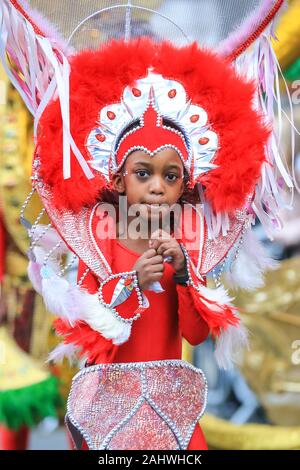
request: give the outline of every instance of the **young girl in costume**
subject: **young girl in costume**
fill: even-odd
[[[204,372],[180,359],[182,336],[195,346],[211,334],[216,343],[216,358],[221,367],[227,367],[247,339],[238,314],[220,281],[221,273],[227,269],[231,283],[254,288],[260,281],[260,274],[269,262],[250,232],[256,215],[266,224],[276,221],[280,189],[273,171],[278,163],[275,143],[270,144],[271,130],[258,107],[261,89],[230,65],[260,35],[255,30],[261,20],[257,17],[245,35],[236,36],[219,54],[200,49],[196,44],[178,48],[166,42],[159,43],[146,39],[111,42],[96,51],[87,50],[68,57],[59,45],[48,39],[18,2],[5,0],[3,10],[11,15],[35,45],[40,66],[29,64],[30,87],[22,91],[37,115],[38,128],[33,166],[33,191],[38,191],[53,226],[28,225],[23,212],[22,221],[30,230],[31,241],[29,273],[34,286],[43,296],[48,309],[59,317],[54,326],[64,342],[49,356],[54,360],[76,354],[83,358],[84,367],[74,378],[69,398],[66,421],[77,448],[104,449],[206,449],[206,444],[198,422],[205,409],[207,390]],[[27,54],[18,48],[15,53],[9,45],[14,40],[13,29],[3,16],[7,53],[21,69]],[[65,275],[67,268],[78,259],[78,283],[73,286]],[[278,10],[269,6],[259,15],[265,17],[264,30]],[[213,273],[217,289],[206,287],[206,275]],[[147,228],[142,236],[132,229],[139,223]],[[247,70],[247,60],[240,62],[241,69]],[[262,60],[260,48],[253,60]],[[286,180],[291,181],[279,163]],[[266,100],[272,95],[267,88]],[[172,213],[174,206],[180,211]]]
[[[80,288],[71,288],[55,274],[55,267],[42,269],[42,291],[48,308],[62,317],[54,324],[69,352],[77,352],[86,359],[86,366],[74,379],[68,407],[67,423],[79,448],[84,440],[90,448],[133,449],[206,448],[198,422],[204,410],[206,399],[206,383],[202,372],[181,360],[181,344],[183,336],[193,345],[199,344],[210,333],[218,339],[217,356],[223,365],[229,361],[231,341],[244,341],[245,335],[236,312],[223,288],[211,291],[205,287],[205,263],[211,263],[205,224],[200,204],[194,205],[182,198],[192,199],[195,182],[213,168],[212,157],[219,151],[218,126],[222,126],[216,113],[213,119],[214,127],[206,121],[210,97],[201,108],[192,95],[182,84],[187,72],[168,69],[173,79],[165,79],[162,75],[172,53],[172,46],[140,41],[113,43],[82,61],[81,55],[74,60],[74,83],[71,76],[71,87],[76,85],[77,96],[86,89],[93,97],[87,110],[87,100],[82,96],[80,100],[85,106],[72,111],[81,123],[81,111],[91,117],[90,131],[81,133],[90,163],[102,177],[100,191],[95,194],[95,181],[76,181],[76,168],[64,194],[60,189],[59,175],[54,168],[57,153],[56,123],[59,118],[57,101],[50,103],[40,122],[40,137],[34,162],[40,195],[53,206],[55,227],[62,234],[62,219],[66,242],[76,244],[80,251],[78,281]],[[245,162],[254,172],[244,184],[245,193],[228,200],[221,186],[211,194],[212,203],[244,205],[256,172],[264,158],[264,145],[269,133],[250,106],[251,86],[241,81],[222,63],[223,75],[215,86],[220,86],[226,72],[229,87],[235,90],[228,98],[228,112],[233,110],[239,100],[244,99],[244,118],[252,127],[258,139],[254,144],[244,127],[223,158],[228,158],[242,145],[250,145],[253,161]],[[207,62],[207,70],[219,66],[219,60],[193,47],[177,51],[178,60],[196,63]],[[232,225],[221,245],[221,250],[226,251],[226,237],[232,239],[243,230],[248,214],[242,210],[233,216]],[[149,223],[145,233],[135,240],[132,230],[137,212],[141,221]],[[175,213],[172,230],[167,230],[167,218],[173,206],[181,202],[182,213],[178,222]],[[102,63],[115,72],[115,80],[108,82],[95,76],[97,70],[102,70]],[[113,192],[126,197],[125,207],[106,204]],[[93,88],[83,85],[89,66],[95,79]],[[197,68],[190,80],[191,91],[198,74]],[[202,97],[208,86],[205,82],[201,91],[197,88]],[[188,240],[194,228],[197,240]],[[156,220],[157,230],[151,233],[151,225]],[[51,186],[51,202],[47,197],[47,189]],[[117,208],[115,218],[112,208]]]
[[[203,413],[206,397],[205,379],[199,370],[199,378],[191,367],[181,361],[182,335],[194,346],[205,339],[209,331],[208,325],[197,311],[189,294],[185,292],[188,280],[184,253],[177,240],[164,231],[149,232],[149,237],[130,239],[130,230],[119,239],[120,223],[113,227],[114,220],[103,212],[99,203],[91,219],[95,229],[95,239],[101,248],[104,242],[107,250],[102,249],[112,273],[101,286],[101,300],[109,309],[114,308],[115,322],[111,318],[107,323],[107,327],[118,330],[118,338],[104,342],[91,329],[91,325],[78,321],[74,326],[63,320],[56,321],[56,330],[65,337],[66,344],[71,341],[87,353],[89,369],[102,389],[100,395],[112,394],[112,387],[116,387],[116,392],[119,396],[117,402],[112,398],[116,415],[122,414],[125,419],[130,407],[140,401],[140,408],[129,423],[130,431],[114,437],[114,448],[167,448],[171,445],[176,446],[176,438],[172,435],[183,416],[185,407],[188,419],[184,425],[189,427],[187,437],[183,436],[189,449],[206,449],[206,444],[199,425],[195,423]],[[184,189],[183,173],[185,169],[175,149],[165,148],[152,157],[143,151],[135,151],[128,156],[119,173],[114,174],[113,183],[117,191],[126,194],[129,213],[134,204],[140,211],[142,223],[153,225],[153,219],[163,224],[168,206],[176,203]],[[163,422],[160,414],[169,405],[178,409],[173,432],[164,428],[163,435],[159,430]],[[92,294],[99,292],[99,279],[89,272],[81,285]],[[158,384],[149,382],[149,390],[142,392],[142,374],[153,373]],[[181,398],[182,389],[192,385],[193,379],[199,388],[194,398],[187,389],[187,395]],[[103,224],[109,224],[111,240],[101,240],[102,231],[99,226]],[[146,393],[153,400],[159,386],[159,401],[154,407],[145,399]],[[71,412],[66,420],[80,430],[76,417]],[[103,413],[110,413],[106,407],[112,407],[110,400],[103,404],[101,399],[100,407]],[[88,429],[81,430],[87,441],[91,446],[91,435]],[[79,262],[79,281],[86,268],[86,264]],[[76,382],[69,403],[72,408],[72,400],[77,400]],[[172,389],[170,381],[177,377],[176,389]],[[149,420],[144,431],[140,428],[144,419]],[[148,290],[155,284],[159,284],[159,291]],[[100,426],[89,418],[89,427]],[[184,371],[190,375],[189,379],[180,376]],[[132,394],[132,380],[138,389]],[[178,430],[176,434],[179,440],[183,431]],[[129,224],[134,222],[134,216],[130,216]],[[99,325],[101,331],[105,331],[105,325]],[[165,204],[163,208],[151,204]],[[118,416],[116,426],[122,421]],[[168,256],[170,263],[163,262]],[[190,438],[191,425],[194,429]],[[134,377],[139,370],[140,377]],[[129,407],[126,413],[121,409]]]

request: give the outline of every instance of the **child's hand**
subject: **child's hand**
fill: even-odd
[[[160,229],[152,233],[151,239],[149,243],[150,248],[154,248],[158,255],[162,255],[164,259],[167,255],[172,257],[172,262],[170,263],[173,267],[176,273],[180,274],[185,272],[186,261],[183,253],[177,240],[167,233]]]
[[[163,257],[157,254],[156,249],[150,248],[141,255],[136,262],[132,269],[137,271],[138,282],[141,290],[147,290],[151,284],[156,281],[160,281],[163,275],[164,266],[163,263]]]

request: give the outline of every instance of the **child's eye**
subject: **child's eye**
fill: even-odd
[[[147,178],[145,177],[149,176],[149,172],[146,170],[139,170],[135,172],[137,173],[136,174],[141,178]]]
[[[174,174],[170,173],[172,174],[167,174],[166,177],[167,181],[172,182],[176,181],[178,177],[176,174]]]

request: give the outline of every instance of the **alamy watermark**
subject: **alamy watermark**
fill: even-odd
[[[296,339],[298,340],[294,340],[291,345],[292,349],[294,350],[291,356],[291,361],[293,365],[300,365],[300,339]]]
[[[201,214],[201,205],[182,204],[176,203],[172,205],[164,204],[132,204],[128,206],[126,196],[120,196],[118,207],[113,204],[104,202],[99,204],[95,213],[98,220],[96,228],[96,234],[99,239],[113,238],[125,239],[123,238],[137,239],[141,238],[148,239],[149,235],[160,229],[169,235],[179,240],[184,239],[186,248],[190,250],[199,248],[199,243],[203,234],[203,220]],[[118,220],[118,234],[116,230],[116,224]]]
[[[292,103],[295,105],[300,104],[300,80],[295,80],[294,82],[293,80],[291,87],[293,91],[292,90],[291,97]]]

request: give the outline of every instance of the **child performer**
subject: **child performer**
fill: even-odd
[[[206,288],[205,274],[216,262],[215,257],[224,256],[235,239],[244,230],[249,217],[245,208],[231,215],[230,229],[214,246],[208,238],[201,204],[192,205],[194,183],[221,166],[216,159],[217,154],[222,158],[218,128],[222,124],[216,112],[210,124],[205,109],[197,103],[181,83],[187,74],[168,70],[177,80],[165,79],[162,75],[173,46],[155,44],[146,40],[115,43],[85,59],[84,66],[103,70],[103,65],[116,67],[115,80],[96,80],[92,90],[83,83],[88,75],[79,56],[74,60],[71,86],[77,86],[76,100],[81,91],[93,96],[93,101],[81,97],[82,108],[72,112],[85,146],[90,165],[102,175],[100,193],[95,194],[95,180],[81,182],[74,165],[72,182],[67,181],[66,191],[60,190],[62,182],[55,168],[60,158],[57,148],[58,101],[51,102],[41,119],[34,166],[38,190],[57,230],[79,257],[78,288],[73,289],[57,276],[55,267],[41,268],[41,290],[50,311],[55,311],[61,318],[55,322],[56,330],[63,338],[68,353],[77,352],[86,359],[86,366],[74,379],[68,406],[67,421],[77,447],[81,448],[83,441],[92,449],[204,449],[206,445],[198,422],[205,408],[206,396],[206,382],[202,372],[181,360],[182,336],[194,345],[201,343],[210,332],[218,341],[216,354],[221,365],[228,365],[231,343],[245,341],[245,333],[239,322],[236,310],[223,287],[213,290]],[[196,49],[181,50],[183,60],[206,62],[206,70],[219,66],[224,74],[217,79],[219,88],[226,73],[231,92],[220,106],[229,115],[243,98],[244,108],[235,124],[240,134],[233,134],[230,152],[223,152],[223,158],[230,158],[247,139],[249,155],[239,165],[254,169],[243,183],[244,196],[238,195],[240,208],[245,205],[257,172],[264,159],[264,148],[268,132],[251,106],[251,85],[242,82],[232,70],[213,56]],[[233,210],[236,203],[223,180],[211,193],[213,202],[229,204]],[[254,143],[244,128],[250,125],[257,138]],[[200,76],[196,68],[190,84]],[[80,113],[84,113],[88,122],[92,114],[91,121],[84,124]],[[60,347],[51,357],[55,358],[63,352]],[[46,258],[51,260],[56,251],[50,251]],[[122,57],[125,61],[117,67],[116,61]],[[157,70],[151,71],[154,56]],[[175,206],[182,208],[182,214],[173,210]],[[206,96],[205,101],[209,108],[211,97]],[[139,223],[144,229],[137,235]],[[205,82],[201,94],[207,93]],[[189,240],[194,229],[195,240]]]
[[[120,219],[114,228],[112,218],[104,213],[99,203],[92,219],[95,229],[95,239],[104,235],[99,226],[109,224],[111,240],[105,240],[112,274],[101,287],[101,301],[114,309],[116,317],[127,326],[133,321],[130,337],[120,345],[107,344],[105,348],[99,348],[98,340],[93,341],[90,333],[82,331],[82,323],[74,327],[61,320],[56,321],[57,331],[85,349],[88,354],[89,365],[100,364],[89,368],[96,377],[104,391],[109,386],[111,391],[113,377],[117,377],[114,382],[122,399],[113,405],[118,415],[124,406],[129,411],[127,399],[132,400],[132,373],[139,369],[141,376],[135,386],[141,390],[134,392],[135,402],[140,399],[141,407],[130,424],[130,432],[113,438],[115,448],[168,448],[176,445],[176,434],[179,445],[193,449],[206,449],[206,444],[199,425],[195,423],[203,413],[206,397],[206,386],[203,374],[181,361],[183,336],[194,346],[206,339],[210,328],[195,306],[187,287],[189,279],[184,252],[179,243],[169,232],[170,208],[178,201],[184,190],[184,167],[176,150],[166,147],[152,157],[143,150],[134,151],[128,155],[119,172],[115,173],[112,178],[114,188],[118,193],[126,195],[127,207],[126,234],[122,230],[120,239]],[[167,429],[163,423],[161,413],[169,406],[177,408],[173,431]],[[92,295],[99,291],[99,280],[92,274],[88,274],[82,284]],[[149,377],[148,390],[143,392],[142,374],[148,375],[150,370],[156,376],[152,384]],[[159,392],[159,408],[151,402],[143,401],[138,394],[149,393],[152,400]],[[182,430],[175,431],[181,419],[186,420],[187,434]],[[79,267],[79,279],[88,267],[81,261]],[[144,229],[142,233],[135,231],[137,218]],[[106,406],[113,406],[108,402],[99,404],[103,413]],[[77,391],[73,391],[70,402],[77,401]],[[158,292],[150,290],[156,284],[160,283],[161,288]],[[133,205],[140,217],[131,216]],[[151,229],[160,225],[164,228],[151,233]],[[176,378],[176,387],[172,389],[171,381]],[[100,425],[95,422],[89,419],[91,426]],[[91,444],[89,431],[85,439]],[[144,419],[146,429],[140,428]],[[162,435],[161,424],[166,434]],[[180,442],[181,433],[185,440]],[[67,421],[73,421],[71,414]],[[184,389],[187,393],[181,396]],[[107,365],[113,363],[112,368]]]
[[[43,296],[48,309],[59,317],[54,326],[64,342],[50,354],[53,360],[76,354],[84,359],[84,367],[74,378],[69,398],[66,421],[77,448],[102,449],[206,449],[206,444],[198,423],[205,409],[207,389],[203,372],[180,359],[182,336],[195,346],[211,334],[216,343],[216,357],[220,366],[227,367],[247,339],[238,314],[220,280],[222,272],[227,270],[233,283],[252,288],[260,282],[260,275],[268,263],[250,231],[257,215],[266,227],[275,223],[281,199],[277,168],[290,185],[290,179],[279,157],[274,139],[257,106],[263,91],[230,64],[258,37],[260,29],[248,37],[243,33],[230,42],[231,54],[216,55],[193,44],[180,49],[166,42],[156,43],[149,39],[114,41],[96,51],[86,50],[68,58],[57,45],[46,38],[18,3],[4,0],[4,47],[18,70],[28,59],[28,51],[14,45],[14,23],[36,47],[37,59],[22,76],[32,79],[21,91],[37,114],[36,148],[33,164],[33,190],[38,192],[54,228],[38,226],[40,216],[30,229],[31,241],[29,273],[34,286]],[[260,62],[259,74],[266,100],[271,99],[272,87],[265,84],[268,71],[268,85],[274,71],[261,66],[264,54],[271,58],[264,36],[254,58]],[[76,258],[78,262],[78,284],[73,286],[63,274]],[[206,275],[212,272],[217,288],[206,287]],[[67,252],[72,253],[64,267],[59,263]],[[15,22],[6,22],[7,12],[14,17]],[[21,214],[23,223],[29,225],[23,214],[29,197]],[[247,69],[247,60],[240,62],[241,69]],[[263,110],[270,111],[270,103]]]

